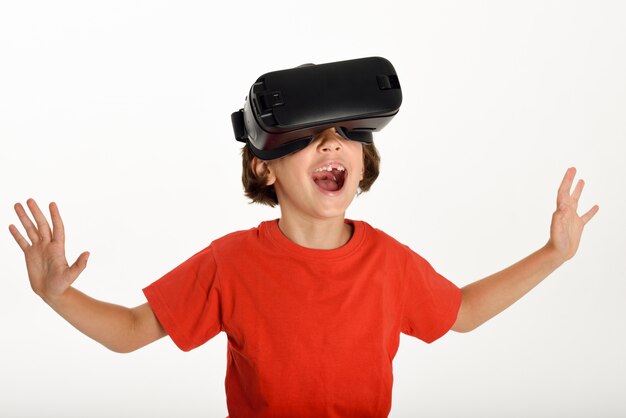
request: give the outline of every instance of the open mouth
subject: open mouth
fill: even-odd
[[[318,168],[312,173],[312,179],[321,190],[333,192],[342,189],[348,171],[341,164],[335,163],[328,163],[328,164]]]

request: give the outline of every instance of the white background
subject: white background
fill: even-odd
[[[91,250],[89,265],[75,286],[98,298],[132,307],[145,301],[141,289],[221,235],[279,216],[279,210],[247,204],[240,183],[239,145],[233,138],[229,113],[240,108],[251,83],[262,73],[310,62],[319,63],[376,55],[387,57],[397,68],[405,97],[400,113],[376,138],[383,159],[381,176],[370,192],[356,199],[347,216],[365,220],[411,246],[459,286],[493,273],[527,255],[546,242],[558,184],[568,166],[576,166],[587,184],[580,204],[583,212],[597,202],[602,209],[585,231],[578,255],[512,308],[470,334],[449,334],[430,346],[404,335],[396,358],[392,417],[626,417],[625,259],[626,5],[620,1],[446,2],[336,1],[279,1],[195,2],[151,1],[61,2],[5,1],[0,8],[0,224],[0,415],[8,417],[225,417],[224,386],[226,340],[223,334],[191,353],[181,353],[167,337],[128,356],[112,353],[73,329],[30,291],[21,252],[6,229],[17,221],[12,204],[34,196],[43,206],[57,200],[66,224],[68,257],[72,263],[80,251]]]

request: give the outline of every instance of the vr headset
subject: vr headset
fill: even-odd
[[[270,72],[260,76],[252,86],[242,109],[231,114],[231,119],[236,140],[247,143],[254,155],[263,160],[276,159],[305,148],[316,135],[333,126],[344,138],[370,144],[373,140],[372,133],[385,127],[398,111],[402,100],[400,84],[394,68],[388,60],[380,57],[371,57],[316,65],[308,64],[291,69]]]

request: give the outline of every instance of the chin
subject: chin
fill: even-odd
[[[328,219],[345,218],[345,216],[346,210],[337,210],[330,208],[324,208],[326,209],[321,209],[316,211],[316,217],[320,219],[324,219],[326,220]]]
[[[355,195],[354,193],[350,199],[347,194],[342,193],[335,196],[329,196],[317,205],[316,212],[319,213],[320,217],[326,218],[345,217],[345,214],[352,201]]]

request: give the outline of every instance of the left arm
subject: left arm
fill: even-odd
[[[522,260],[499,272],[466,286],[462,290],[462,303],[455,323],[451,329],[460,332],[466,332],[471,331],[513,304],[538,284],[563,263],[573,257],[577,251],[584,226],[597,212],[599,208],[596,204],[582,216],[578,216],[577,211],[578,202],[584,186],[584,182],[579,180],[573,192],[570,192],[576,172],[575,168],[569,168],[566,173],[560,186],[557,196],[557,208],[552,217],[550,232],[550,239],[546,245]]]

